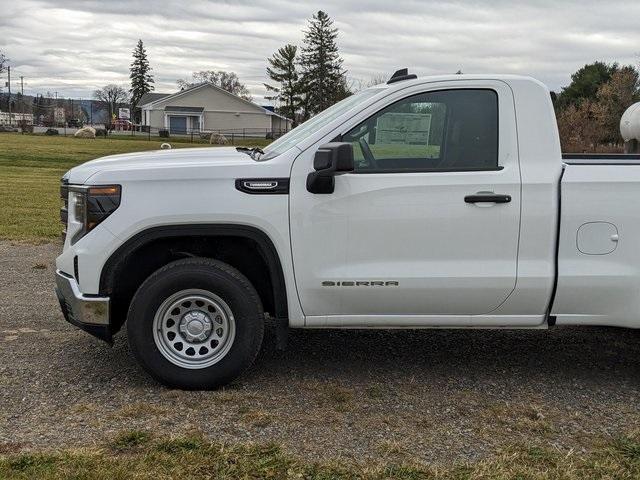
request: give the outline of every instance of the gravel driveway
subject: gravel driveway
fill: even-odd
[[[281,354],[272,350],[272,334],[252,370],[226,390],[215,392],[185,392],[166,389],[151,381],[133,361],[124,334],[119,334],[112,348],[63,322],[53,291],[53,262],[59,245],[23,245],[0,243],[0,450],[98,444],[124,430],[141,429],[172,435],[198,431],[220,441],[277,442],[306,459],[353,459],[357,461],[383,457],[441,462],[482,457],[513,443],[557,446],[582,451],[603,438],[637,429],[640,424],[640,332],[609,328],[555,328],[549,331],[292,331],[288,350]]]

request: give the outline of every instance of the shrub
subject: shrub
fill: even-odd
[[[23,133],[33,133],[34,129],[33,125],[29,123],[25,120],[22,120],[18,122],[18,126]]]

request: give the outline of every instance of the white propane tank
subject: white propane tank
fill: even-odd
[[[620,121],[620,133],[625,142],[633,140],[640,141],[640,101],[630,106],[623,114]]]

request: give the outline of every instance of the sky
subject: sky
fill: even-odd
[[[59,97],[89,98],[94,90],[109,83],[116,83],[128,88],[131,53],[139,37],[145,43],[155,79],[156,92],[176,91],[176,80],[199,70],[228,70],[236,72],[259,103],[264,103],[267,58],[286,43],[301,45],[306,21],[319,9],[326,11],[334,20],[339,31],[338,44],[349,79],[356,86],[404,67],[419,75],[450,73],[509,73],[535,76],[556,91],[570,82],[570,74],[586,63],[596,60],[637,65],[640,60],[640,1],[594,0],[476,0],[472,1],[426,0],[327,0],[322,2],[237,0],[230,2],[195,0],[0,0],[0,50],[11,59],[13,91],[19,89],[20,75],[24,77],[25,94],[57,92]]]

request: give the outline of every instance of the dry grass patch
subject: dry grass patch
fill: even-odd
[[[318,388],[321,388],[320,396],[322,404],[331,407],[340,412],[346,411],[352,408],[354,399],[354,394],[353,390],[342,386],[331,384],[324,384]]]
[[[553,424],[548,416],[549,414],[544,407],[531,403],[497,403],[486,407],[482,413],[488,422],[492,422],[497,424],[501,430],[506,429],[517,432],[543,434],[547,434],[552,432],[554,428]]]
[[[565,480],[608,479],[640,479],[640,438],[635,434],[601,443],[589,453],[581,454],[571,451],[540,447],[515,447],[499,452],[492,458],[478,462],[465,462],[436,466],[383,458],[375,462],[362,463],[345,461],[324,463],[307,462],[294,457],[277,445],[236,444],[232,445],[209,442],[199,435],[181,437],[159,438],[142,431],[123,432],[102,448],[75,450],[0,454],[0,478],[8,480],[85,478],[111,480],[172,478],[189,479],[231,479],[386,480],[390,479],[405,480],[431,479],[436,480],[490,479]],[[390,450],[402,449],[391,444]]]
[[[395,457],[404,455],[406,453],[407,449],[406,445],[397,440],[393,439],[384,439],[377,445],[377,449],[380,454],[385,457]]]
[[[91,403],[79,403],[72,405],[69,409],[70,413],[79,415],[87,413],[91,413],[96,411],[96,405]]]
[[[126,405],[111,415],[116,417],[138,418],[148,416],[163,416],[171,412],[168,408],[153,404],[141,402],[138,402]]]
[[[379,384],[373,384],[365,388],[365,393],[368,398],[375,400],[379,399],[384,398],[387,393],[387,389]]]
[[[238,390],[226,389],[217,391],[212,392],[210,399],[211,402],[215,404],[221,404],[238,403],[242,400],[252,399],[255,396]]]
[[[26,446],[24,443],[14,442],[0,442],[0,455],[14,454],[21,451]]]
[[[244,409],[242,414],[241,412],[241,421],[244,423],[254,427],[260,428],[264,428],[268,426],[272,423],[273,419],[269,413],[262,410]]]

